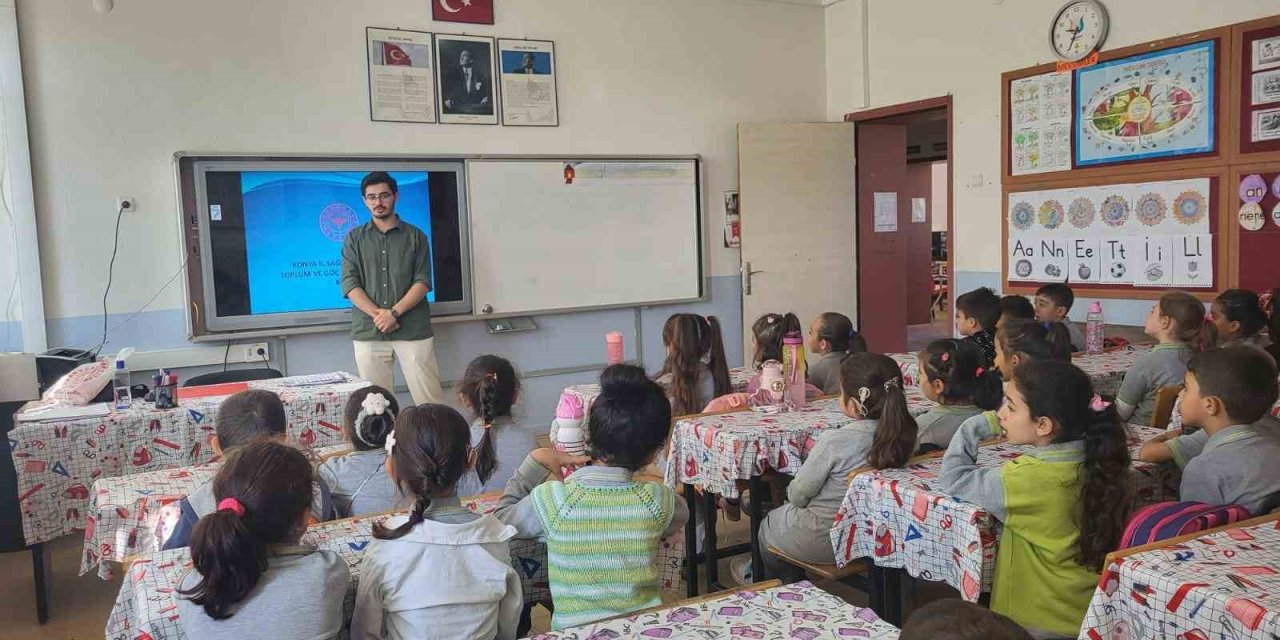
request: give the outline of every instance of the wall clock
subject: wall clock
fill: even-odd
[[[1097,0],[1069,0],[1056,14],[1050,27],[1050,44],[1055,54],[1062,60],[1075,62],[1082,59],[1099,49],[1105,40],[1109,29],[1109,18],[1106,8]]]

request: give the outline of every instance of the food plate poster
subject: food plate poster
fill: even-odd
[[[1215,148],[1215,41],[1207,41],[1106,62],[1076,71],[1075,93],[1076,167],[1212,152]]]

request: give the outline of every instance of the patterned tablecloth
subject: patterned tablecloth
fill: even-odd
[[[861,638],[875,640],[893,640],[899,637],[899,630],[878,618],[872,610],[855,607],[805,581],[758,592],[744,591],[708,601],[676,606],[651,612],[534,636],[531,640],[602,640],[616,638],[695,638],[699,639],[738,638],[781,640],[827,638]]]
[[[175,590],[182,576],[191,566],[189,548],[183,548],[142,555],[129,569],[108,619],[105,634],[109,640],[153,640],[185,638],[177,619]],[[345,618],[350,619],[363,553],[371,539],[373,524],[390,516],[378,515],[320,523],[309,528],[300,543],[339,553],[349,565],[351,581],[345,605]],[[511,562],[520,577],[525,603],[550,602],[545,543],[537,540],[517,540],[510,542]],[[655,562],[659,570],[659,585],[662,590],[677,591],[684,589],[682,572],[684,549],[682,532],[661,541]],[[462,504],[473,511],[487,512],[495,508],[500,495],[487,494],[463,499]]]
[[[675,488],[686,483],[700,486],[709,491],[729,497],[737,497],[739,493],[736,482],[760,475],[767,469],[794,475],[813,446],[818,433],[827,429],[838,429],[853,422],[839,410],[838,400],[833,398],[813,401],[800,411],[770,414],[747,410],[729,413],[696,416],[678,421],[673,432],[666,474],[667,483]],[[935,405],[914,388],[907,388],[909,409],[912,415],[922,415]]]
[[[1079,638],[1083,640],[1121,640],[1155,638],[1176,638],[1180,640],[1269,640],[1280,637],[1280,521],[1250,527],[1231,529],[1167,547],[1129,556],[1108,567],[1088,609]]]
[[[24,536],[28,545],[48,541],[87,526],[91,484],[98,479],[201,464],[210,461],[214,455],[207,443],[214,430],[216,411],[223,397],[184,400],[178,409],[158,410],[151,404],[138,401],[129,409],[102,417],[20,424],[8,435],[16,472]],[[292,441],[310,447],[342,444],[342,410],[349,394],[369,384],[349,374],[342,374],[347,382],[318,386],[292,387],[290,378],[251,382],[250,387],[276,391],[283,399],[288,419],[288,435]]]
[[[147,472],[114,478],[103,478],[94,482],[85,528],[85,543],[80,570],[80,576],[96,569],[102,579],[112,578],[113,562],[121,562],[130,556],[158,551],[159,543],[156,533],[162,510],[170,505],[177,509],[176,503],[213,477],[218,469],[217,462],[191,467]],[[324,456],[350,449],[350,444],[341,444],[310,451],[317,462]]]
[[[1093,382],[1096,392],[1105,395],[1114,396],[1122,383],[1125,373],[1139,357],[1151,349],[1150,345],[1135,345],[1119,350],[1098,355],[1089,355],[1079,354],[1072,358],[1073,363],[1087,373]],[[893,353],[888,355],[897,362],[903,371],[905,385],[917,387],[919,379],[918,359],[916,353]]]
[[[877,566],[905,569],[911,576],[925,580],[946,582],[970,601],[976,601],[981,592],[991,590],[1000,523],[986,511],[936,490],[943,460],[939,457],[912,462],[907,468],[863,473],[853,479],[833,523],[831,538],[838,566],[860,558],[871,558]],[[1137,487],[1137,505],[1176,499],[1179,478],[1176,466],[1135,462],[1132,467]],[[1026,446],[1001,443],[981,447],[977,461],[980,466],[995,467],[1024,454]],[[1128,425],[1129,445],[1134,456],[1144,441],[1161,432],[1148,427]]]

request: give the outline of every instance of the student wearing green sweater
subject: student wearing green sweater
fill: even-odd
[[[494,515],[517,529],[519,538],[546,538],[548,550],[548,573],[555,609],[551,625],[559,630],[661,604],[654,561],[660,539],[682,530],[689,517],[687,506],[665,485],[637,480],[633,475],[652,461],[667,439],[672,409],[661,387],[649,380],[642,368],[617,364],[606,369],[601,376],[602,391],[591,407],[587,425],[588,456],[573,456],[550,449],[538,449],[528,456],[511,479]],[[563,465],[585,465],[565,480],[558,480]]]
[[[1126,523],[1130,504],[1129,459],[1125,435],[1114,406],[1094,395],[1088,375],[1069,363],[1041,359],[1020,365],[1005,386],[1005,402],[999,413],[999,430],[985,420],[969,420],[954,437],[943,461],[942,486],[945,491],[979,506],[1004,523],[997,556],[991,608],[1023,625],[1036,637],[1076,637],[1107,553],[1116,548]],[[1002,434],[1012,443],[1033,446],[1029,453],[995,468],[978,467],[976,458],[980,441]]]

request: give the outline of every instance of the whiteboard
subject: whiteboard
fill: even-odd
[[[702,296],[701,224],[698,162],[697,158],[653,160],[553,160],[497,159],[472,160],[467,163],[472,249],[473,300],[475,313],[513,314],[610,306],[627,306],[695,299]]]

